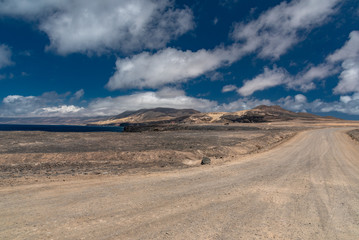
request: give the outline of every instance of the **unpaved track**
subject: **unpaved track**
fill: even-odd
[[[302,133],[279,147],[268,152],[252,156],[239,162],[220,166],[209,166],[167,173],[157,173],[144,176],[130,176],[114,177],[11,187],[3,187],[0,191],[0,239],[330,239],[359,239],[359,144],[350,139],[342,129],[322,129]]]

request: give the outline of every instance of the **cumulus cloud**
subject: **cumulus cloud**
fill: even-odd
[[[300,32],[311,30],[313,28],[319,26],[327,21],[329,16],[335,12],[337,4],[341,1],[338,0],[294,0],[288,3],[284,1],[280,4],[264,13],[257,19],[246,23],[240,23],[236,24],[233,33],[233,38],[238,41],[240,41],[251,50],[254,51],[258,50],[260,58],[278,58],[285,53],[295,44],[302,40],[302,36],[300,36]]]
[[[235,112],[237,111],[251,109],[253,108],[260,105],[272,105],[276,104],[271,101],[266,99],[246,98],[241,98],[232,102],[219,105],[214,108],[213,111]]]
[[[307,101],[306,95],[305,97],[303,94],[296,94],[294,100],[295,98],[295,102],[300,103],[306,103]]]
[[[29,114],[32,111],[36,109],[36,107],[41,105],[40,102],[41,102],[39,98],[34,96],[9,95],[3,99],[0,109],[2,110],[0,111],[2,116],[21,116]]]
[[[353,100],[354,99],[350,96],[341,96],[340,98],[340,102],[342,102],[346,104]]]
[[[18,95],[10,95],[6,97],[5,97],[2,102],[6,104],[12,104],[18,102],[22,103],[23,102],[31,101],[36,97],[32,96],[25,97]]]
[[[132,1],[122,0],[105,0],[101,1],[93,0],[42,0],[38,1],[24,0],[4,0],[0,2],[0,15],[24,18],[30,20],[38,22],[39,29],[43,31],[49,36],[50,42],[48,49],[54,50],[63,55],[76,52],[89,53],[101,53],[105,51],[118,50],[126,52],[144,49],[155,49],[164,47],[170,40],[174,39],[188,31],[194,27],[192,11],[188,8],[178,9],[174,9],[174,2],[169,0],[136,0]]]
[[[275,71],[264,70],[267,75],[261,74],[251,80],[245,82],[244,86],[239,89],[239,93],[245,96],[251,95],[254,91],[261,90],[280,85],[284,85],[289,89],[305,92],[316,88],[316,81],[322,80],[328,77],[336,74],[341,71],[338,84],[333,90],[335,94],[342,94],[354,92],[359,92],[359,31],[353,31],[350,35],[350,39],[345,43],[343,47],[339,49],[327,57],[324,63],[317,65],[310,65],[305,69],[295,75],[289,75],[285,70],[281,69],[283,75],[282,79]],[[341,63],[341,67],[337,65]]]
[[[5,67],[8,66],[12,65],[14,63],[11,60],[12,53],[10,48],[6,45],[2,44],[0,46],[0,69]]]
[[[315,81],[322,80],[337,73],[340,69],[333,64],[329,63],[325,63],[315,66],[311,65],[302,71],[294,75],[289,74],[285,69],[274,67],[272,70],[267,67],[264,68],[264,73],[262,73],[250,80],[244,81],[244,85],[239,88],[233,85],[228,85],[228,90],[237,90],[237,92],[243,96],[250,96],[256,91],[264,90],[270,88],[278,86],[283,85],[288,89],[292,89],[297,91],[306,92],[315,89],[316,85]],[[227,90],[227,86],[225,86],[224,90]]]
[[[316,88],[315,81],[325,79],[325,78],[341,72],[339,76],[339,82],[333,90],[334,94],[343,94],[355,92],[359,92],[359,31],[354,31],[350,33],[349,40],[345,43],[343,47],[337,50],[326,58],[325,62],[316,66],[311,66],[291,78],[293,79],[286,84],[288,88],[305,92]]]
[[[83,107],[79,107],[72,105],[61,105],[63,106],[51,107],[46,107],[35,110],[32,114],[38,116],[55,116],[53,115],[59,116],[63,116],[69,114],[75,114],[85,109]]]
[[[332,64],[325,63],[314,66],[310,66],[308,67],[304,70],[291,78],[291,80],[287,82],[287,88],[292,89],[304,92],[315,89],[316,87],[315,81],[322,80],[334,74],[338,73],[339,69]]]
[[[125,88],[158,88],[168,84],[173,84],[180,83],[199,76],[216,69],[239,60],[243,56],[259,50],[259,57],[266,57],[277,58],[288,50],[292,46],[300,40],[299,31],[307,31],[324,23],[330,15],[334,13],[338,0],[301,0],[288,3],[284,2],[262,14],[258,19],[247,23],[240,23],[236,25],[233,34],[234,38],[240,42],[228,47],[218,47],[212,50],[200,50],[195,52],[189,51],[183,51],[171,48],[164,49],[153,54],[146,52],[127,58],[121,59],[117,59],[116,64],[117,71],[110,79],[107,85],[110,90]],[[262,90],[270,86],[275,86],[281,84],[283,80],[277,73],[273,78],[260,84],[258,90]],[[250,82],[248,82],[246,87],[239,91],[247,97],[257,89],[250,90]],[[311,78],[316,78],[314,70],[302,78],[304,82]],[[309,84],[305,87],[309,89],[314,87]],[[260,79],[255,82],[259,83]]]
[[[359,93],[355,93],[351,96],[348,96],[351,98],[340,98],[340,101],[328,102],[324,102],[320,100],[317,100],[312,103],[311,104],[311,108],[313,112],[338,112],[346,114],[355,115],[359,115]]]
[[[281,85],[288,82],[288,73],[283,69],[274,67],[276,68],[273,69],[265,68],[263,73],[254,78],[255,79],[245,81],[243,86],[236,91],[243,96],[248,96],[252,95],[255,91],[262,90],[276,86]]]
[[[324,113],[337,112],[352,115],[359,115],[359,93],[355,93],[349,97],[349,95],[341,96],[338,101],[326,102],[320,99],[317,99],[311,102],[308,102],[306,97],[300,93],[294,97],[289,96],[285,98],[282,98],[274,102],[273,104],[277,104],[289,110],[296,111],[301,111],[303,112],[310,111],[314,113]]]
[[[327,57],[328,60],[332,62],[342,61],[348,59],[355,58],[359,56],[359,31],[352,31],[349,36],[349,40],[345,43],[343,47],[337,50],[332,54]]]
[[[146,52],[130,57],[123,59],[117,59],[116,64],[117,71],[110,79],[107,85],[110,90],[126,88],[157,88],[169,84],[174,84],[184,82],[191,78],[197,77],[205,73],[216,69],[225,65],[230,64],[237,60],[243,53],[241,49],[239,49],[237,45],[233,45],[227,48],[221,47],[216,48],[213,50],[207,50],[203,49],[195,52],[189,51],[183,51],[172,48],[168,48],[161,50],[154,54]]]
[[[122,112],[128,110],[137,110],[143,108],[167,107],[172,108],[193,108],[200,111],[209,111],[217,106],[217,102],[205,99],[186,96],[184,92],[181,90],[169,88],[165,88],[158,91],[151,91],[135,93],[130,95],[116,97],[114,98],[110,97],[97,99],[90,103],[87,110],[88,114],[107,115],[114,115]]]
[[[241,23],[236,25],[233,33],[234,38],[241,42],[228,47],[218,47],[212,50],[200,50],[195,52],[189,51],[183,51],[171,48],[164,49],[153,54],[146,52],[127,58],[121,59],[117,59],[116,64],[117,71],[110,79],[107,85],[110,90],[125,88],[158,88],[168,84],[175,84],[183,82],[237,61],[245,55],[259,50],[259,56],[276,58],[285,53],[289,48],[300,40],[298,31],[309,30],[324,23],[330,15],[334,13],[338,0],[322,0],[318,1],[310,0],[301,0],[288,3],[284,2],[262,14],[258,19],[247,23]],[[257,89],[249,83],[238,91],[245,96],[252,94],[255,90],[262,90],[268,87],[283,84],[284,78],[274,71],[272,78],[260,83]],[[305,76],[302,76],[303,88],[311,89],[314,86],[309,83],[304,87],[304,82],[311,82],[308,79],[316,78],[315,73],[315,68]],[[259,83],[261,79],[257,79],[255,83]]]
[[[338,84],[334,89],[334,93],[338,94],[342,94],[354,92],[359,92],[359,31],[354,31],[350,33],[349,40],[345,43],[343,47],[339,49],[332,54],[327,57],[328,61],[333,63],[342,62],[342,71],[339,77],[340,80]]]
[[[339,78],[340,80],[338,84],[334,89],[334,93],[339,94],[349,93],[354,92],[358,92],[359,90],[359,55],[358,58],[345,60],[342,65],[343,70],[340,75]]]
[[[279,105],[288,110],[290,110],[296,112],[305,112],[307,111],[309,106],[308,107],[307,97],[302,94],[298,94],[293,97],[291,96],[286,96],[288,97],[278,99],[275,103],[275,104]]]
[[[0,105],[0,116],[13,117],[25,117],[48,116],[67,116],[76,115],[85,109],[78,106],[67,104],[67,102],[76,96],[68,92],[64,94],[58,94],[55,92],[46,92],[40,96],[32,96],[10,95],[4,98],[3,99]]]
[[[215,101],[200,98],[188,97],[182,90],[171,88],[164,88],[158,91],[151,91],[134,93],[129,95],[114,97],[99,98],[91,101],[85,106],[80,106],[68,103],[75,97],[76,94],[67,93],[63,94],[58,94],[54,92],[49,92],[45,93],[40,96],[32,96],[10,95],[4,98],[0,106],[0,116],[12,117],[17,116],[25,117],[54,116],[102,116],[115,115],[128,110],[137,110],[143,108],[168,107],[171,108],[193,108],[202,111],[211,111],[219,104]]]

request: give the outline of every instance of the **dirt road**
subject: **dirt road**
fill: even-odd
[[[329,239],[359,239],[359,144],[350,139],[342,129],[322,129],[302,133],[284,144],[268,152],[251,156],[246,159],[221,166],[209,166],[166,173],[157,173],[141,176],[102,177],[98,179],[70,181],[11,187],[3,187],[0,191],[0,239]]]

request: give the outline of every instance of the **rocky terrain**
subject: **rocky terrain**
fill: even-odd
[[[150,131],[126,133],[104,132],[75,133],[47,132],[0,132],[0,182],[4,183],[11,180],[27,177],[54,177],[62,175],[114,175],[142,171],[147,172],[168,170],[176,168],[185,168],[199,166],[203,157],[210,157],[212,165],[220,164],[251,153],[263,151],[277,145],[293,136],[297,132],[304,128],[299,128],[260,126],[238,126],[193,126],[174,131]]]
[[[359,142],[359,129],[356,129],[349,131],[348,134],[351,138]]]

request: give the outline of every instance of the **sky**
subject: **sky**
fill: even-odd
[[[258,105],[279,105],[291,111],[335,116],[347,119],[359,120],[359,0],[224,0],[220,1],[190,0],[39,0],[0,0],[0,117],[105,116],[118,114],[124,111],[158,107],[191,108],[204,112],[221,111],[231,112],[253,108]]]

